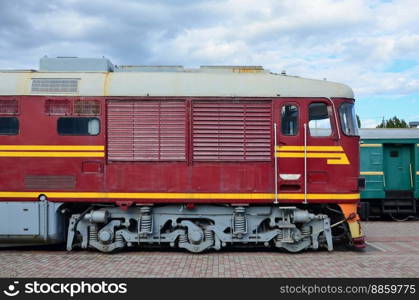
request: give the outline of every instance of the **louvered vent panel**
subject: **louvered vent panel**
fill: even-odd
[[[41,189],[50,190],[58,189],[63,190],[70,190],[75,189],[76,183],[75,176],[69,175],[70,176],[52,175],[30,175],[24,177],[24,185],[26,189],[30,189],[37,190]]]
[[[238,161],[269,161],[271,158],[271,121],[272,115],[270,102],[211,102],[195,102],[193,105],[192,135],[193,133],[193,159],[199,161],[229,160]]]
[[[78,93],[78,85],[79,79],[62,79],[42,78],[38,78],[36,79],[32,79],[31,92],[34,93]]]
[[[107,107],[107,114],[108,124],[107,128],[108,142],[108,160],[129,161],[134,160],[134,103],[130,101],[109,101]]]
[[[49,115],[70,115],[71,113],[71,102],[68,100],[46,100],[45,103],[45,113]]]
[[[108,104],[108,156],[110,160],[123,161],[182,161],[186,159],[186,153],[185,149],[186,137],[185,133],[186,125],[186,109],[184,101],[110,101]]]
[[[99,101],[93,100],[78,100],[74,102],[74,113],[80,115],[99,115],[100,113],[100,106]]]
[[[0,114],[13,115],[19,114],[18,113],[18,104],[16,100],[0,100]]]

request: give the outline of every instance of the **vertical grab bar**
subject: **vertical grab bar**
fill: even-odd
[[[340,142],[341,137],[340,133],[339,126],[337,118],[336,110],[334,102],[328,97],[324,97],[327,99],[331,102],[333,110],[335,122],[336,128],[336,130],[338,134],[338,139]]]
[[[274,200],[274,204],[278,204],[278,170],[277,151],[277,125],[278,124],[274,123],[274,152],[273,150],[274,156],[274,177],[275,183],[274,181],[275,191]]]
[[[308,203],[307,198],[307,123],[304,123],[304,202],[302,203],[306,204]]]
[[[413,179],[412,166],[410,162],[409,166],[410,170],[410,178],[411,188],[413,188]]]

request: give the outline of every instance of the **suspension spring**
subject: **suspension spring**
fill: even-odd
[[[309,226],[305,226],[301,228],[301,234],[303,238],[305,237],[309,237],[311,234],[311,228]]]
[[[151,215],[144,215],[141,217],[140,232],[143,233],[150,233],[151,231],[152,222],[152,218]]]
[[[151,208],[148,206],[143,206],[140,208],[140,212],[143,214],[149,214],[151,212]]]
[[[242,234],[246,232],[246,227],[245,208],[243,207],[237,207],[235,208],[234,223],[234,232],[237,234]]]
[[[125,242],[124,241],[123,237],[121,233],[117,232],[115,238],[115,242],[118,243],[120,242],[121,243]]]
[[[89,226],[89,242],[97,242],[98,240],[98,232],[96,226]]]
[[[279,241],[283,240],[283,232],[281,229],[276,237],[275,236],[276,241],[281,242]]]
[[[234,221],[234,228],[236,233],[244,233],[246,228],[245,228],[246,226],[245,221],[245,217],[242,215],[236,215]]]
[[[206,242],[207,241],[211,241],[213,244],[214,240],[214,232],[211,230],[205,230],[204,233]]]
[[[179,237],[179,243],[187,243],[189,242],[187,234],[180,234]]]
[[[151,233],[152,231],[152,216],[150,215],[151,209],[150,207],[146,206],[140,208],[141,215],[140,219],[139,230],[140,233]]]

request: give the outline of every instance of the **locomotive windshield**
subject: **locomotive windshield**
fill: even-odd
[[[356,116],[354,108],[354,104],[350,103],[343,103],[340,107],[339,111],[340,115],[342,130],[346,135],[351,136],[359,136],[358,124],[357,123]]]

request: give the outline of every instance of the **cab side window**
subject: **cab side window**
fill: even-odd
[[[0,117],[0,135],[17,135],[19,131],[19,122],[18,118],[14,117]]]
[[[309,131],[311,136],[316,137],[323,137],[330,136],[332,132],[330,116],[329,111],[329,107],[325,103],[319,102],[317,103],[311,103],[309,106]]]
[[[67,117],[63,118],[59,118],[57,124],[57,130],[60,135],[98,135],[100,131],[100,122],[98,118],[74,117]]]
[[[281,131],[282,135],[289,136],[294,136],[298,134],[298,120],[299,114],[298,107],[295,105],[288,104],[283,106],[282,105],[281,114]]]

